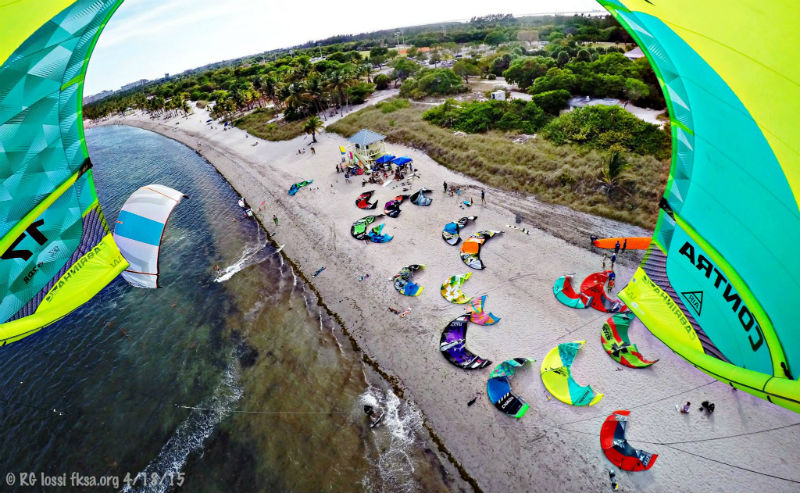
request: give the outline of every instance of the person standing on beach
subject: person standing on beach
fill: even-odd
[[[312,155],[315,155],[315,149],[314,147],[310,147],[311,151],[312,151]]]
[[[443,183],[443,190],[445,194],[447,191],[448,186],[445,180]]]
[[[611,269],[613,270],[617,259],[617,255],[615,252],[611,257]]]
[[[485,205],[485,190],[483,189],[481,189],[481,197],[482,205]]]
[[[618,240],[615,245],[615,255],[619,253],[620,247],[620,243]]]
[[[274,213],[273,216],[273,220],[276,226],[278,226],[278,219],[276,215]]]
[[[624,253],[626,251],[627,245],[627,239],[626,237],[622,246],[621,252]]]

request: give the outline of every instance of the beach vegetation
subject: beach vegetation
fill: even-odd
[[[422,69],[418,71],[415,77],[406,79],[401,86],[400,93],[400,97],[409,97],[413,99],[421,99],[428,96],[438,96],[455,94],[468,91],[468,87],[461,82],[461,78],[451,69],[441,68],[439,69]]]
[[[322,129],[324,125],[321,119],[316,116],[312,116],[306,120],[303,129],[306,134],[311,134],[312,138],[312,143],[316,143],[316,133]]]
[[[624,147],[598,147],[568,143],[560,145],[541,137],[529,138],[523,143],[517,139],[518,132],[495,130],[472,134],[455,134],[452,126],[442,127],[426,121],[422,115],[428,107],[412,103],[409,107],[395,110],[390,121],[379,107],[368,107],[352,114],[327,127],[327,131],[349,136],[365,127],[386,135],[388,140],[421,150],[440,164],[497,188],[533,194],[539,200],[568,206],[577,210],[614,219],[649,228],[653,228],[658,212],[658,202],[666,182],[669,168],[669,159],[630,151]],[[606,177],[614,180],[611,189],[607,186]],[[613,159],[613,152],[618,152],[618,157]]]

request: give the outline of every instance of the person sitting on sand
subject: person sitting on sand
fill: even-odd
[[[713,414],[715,408],[715,404],[708,401],[703,401],[699,409],[701,411],[705,411],[709,415]]]
[[[688,414],[690,409],[690,402],[687,401],[685,405],[680,409],[680,412],[683,414]]]

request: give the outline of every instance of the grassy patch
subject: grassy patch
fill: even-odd
[[[275,141],[290,140],[305,133],[303,129],[306,120],[302,119],[297,121],[289,122],[282,120],[271,123],[267,123],[275,117],[276,110],[272,108],[261,108],[241,118],[237,119],[234,123],[237,127],[242,129],[255,136],[270,141]]]
[[[569,145],[556,146],[540,137],[524,144],[512,143],[514,134],[494,131],[466,136],[455,136],[452,131],[428,123],[420,116],[427,107],[418,105],[392,111],[390,120],[380,109],[373,107],[365,108],[329,126],[327,130],[349,136],[364,127],[386,135],[389,141],[403,144],[423,150],[440,164],[498,188],[534,194],[539,200],[565,205],[577,210],[626,222],[648,228],[653,228],[657,217],[658,203],[666,183],[670,161],[629,153],[622,155],[629,166],[618,178],[617,185],[609,196],[601,180],[610,157],[608,153],[583,146]]]

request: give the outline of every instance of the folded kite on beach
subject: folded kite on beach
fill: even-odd
[[[469,318],[469,315],[462,315],[450,322],[445,328],[441,335],[440,342],[440,350],[447,360],[454,365],[460,368],[470,370],[483,368],[492,362],[482,358],[469,351],[465,346],[466,342],[467,327]]]
[[[413,204],[421,206],[429,206],[432,202],[432,198],[428,197],[423,194],[427,193],[432,191],[424,188],[420,188],[420,190],[411,195],[410,200]]]
[[[393,236],[388,235],[383,233],[384,224],[379,224],[371,229],[369,233],[367,233],[366,238],[375,243],[387,243],[393,239]]]
[[[647,368],[659,360],[647,360],[642,355],[635,344],[631,344],[628,334],[629,327],[634,317],[631,313],[617,313],[608,318],[602,329],[601,336],[601,341],[605,350],[614,360],[623,365],[632,368]]]
[[[355,202],[356,206],[361,209],[375,209],[377,206],[377,201],[372,203],[369,202],[371,198],[375,191],[370,190],[363,193],[359,195]]]
[[[626,429],[630,411],[624,410],[617,410],[607,417],[601,428],[600,437],[601,447],[607,459],[621,469],[627,471],[642,471],[650,469],[654,464],[658,455],[633,448],[626,439]]]
[[[527,412],[529,405],[520,397],[512,393],[509,381],[509,378],[514,375],[516,369],[521,369],[526,363],[535,361],[534,359],[528,358],[516,358],[502,362],[492,371],[487,382],[487,393],[490,400],[496,408],[508,415],[516,418],[520,418]]]
[[[419,296],[424,288],[416,284],[411,280],[414,273],[424,268],[424,265],[412,264],[413,265],[404,266],[392,279],[395,289],[400,293],[407,296]]]
[[[461,291],[461,285],[471,277],[471,273],[467,273],[463,275],[456,275],[452,276],[441,285],[441,293],[444,298],[451,303],[460,304],[468,303],[472,298],[468,296]]]
[[[378,215],[369,215],[359,219],[355,221],[351,227],[351,234],[355,239],[362,240],[367,238],[368,232],[367,230],[369,225],[373,223],[377,219],[384,215],[380,214]]]
[[[503,233],[499,231],[480,231],[473,234],[462,243],[460,256],[463,262],[470,267],[477,270],[481,270],[485,268],[485,266],[480,257],[481,247],[486,240],[494,236]]]
[[[560,344],[548,352],[541,365],[541,378],[546,389],[554,396],[562,402],[575,406],[591,406],[599,402],[604,394],[596,394],[590,386],[579,385],[572,377],[571,368],[579,349],[587,342],[582,340]]]
[[[289,196],[294,196],[300,189],[312,183],[314,181],[312,180],[303,180],[303,181],[293,184],[290,188],[288,192]]]
[[[461,217],[458,221],[447,223],[444,227],[442,233],[442,238],[450,245],[457,245],[461,240],[459,233],[468,223],[470,221],[475,221],[478,216],[467,216]]]
[[[408,197],[408,195],[399,195],[391,200],[385,203],[384,209],[384,213],[388,216],[393,218],[397,218],[401,212],[400,206]]]

